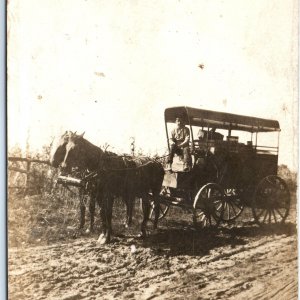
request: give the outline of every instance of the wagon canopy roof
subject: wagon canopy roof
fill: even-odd
[[[247,116],[233,114],[200,109],[183,106],[178,106],[165,109],[165,122],[175,122],[176,117],[180,117],[188,124],[195,126],[214,126],[218,128],[227,129],[239,130],[251,132],[265,132],[280,131],[280,127],[279,122],[275,120],[265,119]]]

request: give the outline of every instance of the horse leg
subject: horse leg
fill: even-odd
[[[141,234],[140,236],[144,238],[145,236],[146,238],[146,233],[147,223],[149,219],[150,209],[150,203],[147,196],[145,195],[143,195],[142,200],[143,219],[141,226]]]
[[[92,232],[93,232],[94,228],[95,209],[96,201],[99,203],[100,200],[98,200],[99,194],[99,192],[97,192],[94,190],[92,190],[90,194],[89,213],[90,211],[90,228],[86,231],[87,233]]]
[[[111,196],[110,195],[107,199],[107,227],[105,239],[105,243],[109,243],[111,239],[112,227],[112,216],[113,204],[114,198]]]
[[[126,207],[126,216],[125,227],[127,228],[131,226],[132,224],[133,206],[134,202],[134,198],[129,195],[125,194],[127,195],[123,195],[123,197]]]
[[[80,206],[80,222],[79,229],[82,229],[84,227],[85,221],[85,211],[86,209],[84,201],[84,192],[82,188],[79,189]]]
[[[102,232],[98,239],[98,243],[101,244],[105,244],[110,242],[111,235],[112,229],[111,222],[112,216],[113,198],[110,196],[106,196],[102,199],[101,212],[102,228]]]
[[[153,228],[156,229],[157,229],[158,224],[158,220],[160,211],[160,193],[164,176],[164,171],[161,165],[157,165],[157,173],[153,182],[152,181],[152,185],[151,189],[153,194],[154,210],[154,217]]]
[[[154,217],[153,228],[156,229],[157,229],[159,214],[159,193],[155,192],[153,192],[154,211]]]
[[[107,229],[106,214],[106,207],[105,203],[107,200],[105,195],[104,194],[101,202],[100,204],[99,202],[100,206],[100,214],[102,226],[101,231],[101,233],[98,239],[98,243],[100,244],[104,244],[104,238],[106,234]]]

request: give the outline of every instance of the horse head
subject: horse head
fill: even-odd
[[[65,156],[66,150],[66,146],[68,142],[69,136],[73,134],[71,131],[67,131],[62,135],[60,136],[55,138],[52,143],[50,154],[50,163],[52,167],[58,168],[59,166],[63,161]]]
[[[68,141],[65,147],[65,155],[63,160],[61,164],[63,170],[68,172],[74,168],[76,168],[80,171],[88,170],[95,170],[100,156],[101,149],[87,141],[87,140],[83,138],[84,134],[78,135],[76,133],[72,133],[68,135]]]

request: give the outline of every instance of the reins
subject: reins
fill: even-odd
[[[107,168],[104,166],[101,167],[103,168],[99,168],[101,172],[102,171],[111,172],[126,171],[137,170],[142,168],[156,161],[153,159],[151,159],[145,156],[136,158],[130,158],[127,156],[112,156],[106,157],[103,159],[101,159],[102,157],[105,153],[104,153],[100,156],[99,161],[99,166],[101,160],[105,160],[107,161],[113,159],[118,160],[122,159],[125,165],[129,162],[135,162],[141,160],[141,158],[146,158],[150,160],[140,165],[134,167],[116,168]],[[125,160],[127,159],[128,161]]]

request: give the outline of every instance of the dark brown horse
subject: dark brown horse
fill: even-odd
[[[89,205],[90,217],[90,222],[89,231],[92,232],[94,225],[96,199],[98,191],[95,182],[89,179],[84,187],[79,188],[80,210],[80,220],[79,229],[83,229],[85,222],[85,215],[86,207],[83,198],[84,194],[88,193],[90,197]],[[69,140],[70,135],[74,138],[76,136],[76,132],[66,131],[64,134],[55,139],[52,145],[50,155],[50,162],[52,166],[56,168],[60,167],[65,158],[66,152],[66,146]],[[130,204],[123,198],[127,208],[127,213],[125,225],[126,227],[131,225],[132,221],[132,208]],[[92,175],[94,169],[96,169],[94,164],[93,166],[88,165],[86,166],[79,166],[82,168],[75,168],[80,172],[75,172],[78,174],[88,173]],[[100,148],[98,148],[95,156],[102,155],[104,152]],[[71,174],[73,170],[64,168],[62,173]],[[109,152],[105,152],[107,156],[116,156],[116,154]],[[83,137],[83,134],[77,137]],[[100,195],[98,200],[100,201]],[[101,206],[100,202],[99,204],[100,208]],[[96,162],[97,165],[97,159]]]
[[[83,229],[85,222],[85,214],[86,208],[85,203],[83,199],[84,194],[88,192],[90,199],[89,205],[90,215],[91,216],[90,221],[90,226],[89,230],[93,232],[95,204],[96,192],[93,184],[90,184],[86,187],[79,187],[80,211],[80,218],[79,229]],[[50,165],[56,168],[59,168],[64,159],[66,152],[66,146],[68,142],[70,134],[71,135],[77,134],[67,130],[64,134],[56,138],[53,142],[51,147],[50,156]],[[85,172],[88,170],[81,170],[81,172]],[[62,172],[61,171],[61,175],[67,175]]]
[[[128,204],[128,210],[132,212],[132,207],[134,202],[134,198],[138,197],[142,198],[143,208],[143,220],[141,226],[141,235],[146,237],[146,227],[150,211],[150,203],[149,199],[151,191],[155,207],[155,213],[154,228],[156,228],[158,219],[159,209],[159,194],[161,189],[164,173],[162,165],[156,161],[146,158],[135,159],[122,156],[110,155],[104,152],[98,147],[90,143],[82,137],[72,133],[68,138],[68,142],[66,146],[66,154],[64,160],[61,165],[67,171],[75,167],[82,169],[87,169],[97,172],[97,195],[98,201],[101,205],[102,233],[99,238],[100,244],[109,243],[111,236],[112,224],[111,226],[113,202],[116,196],[122,196]]]

